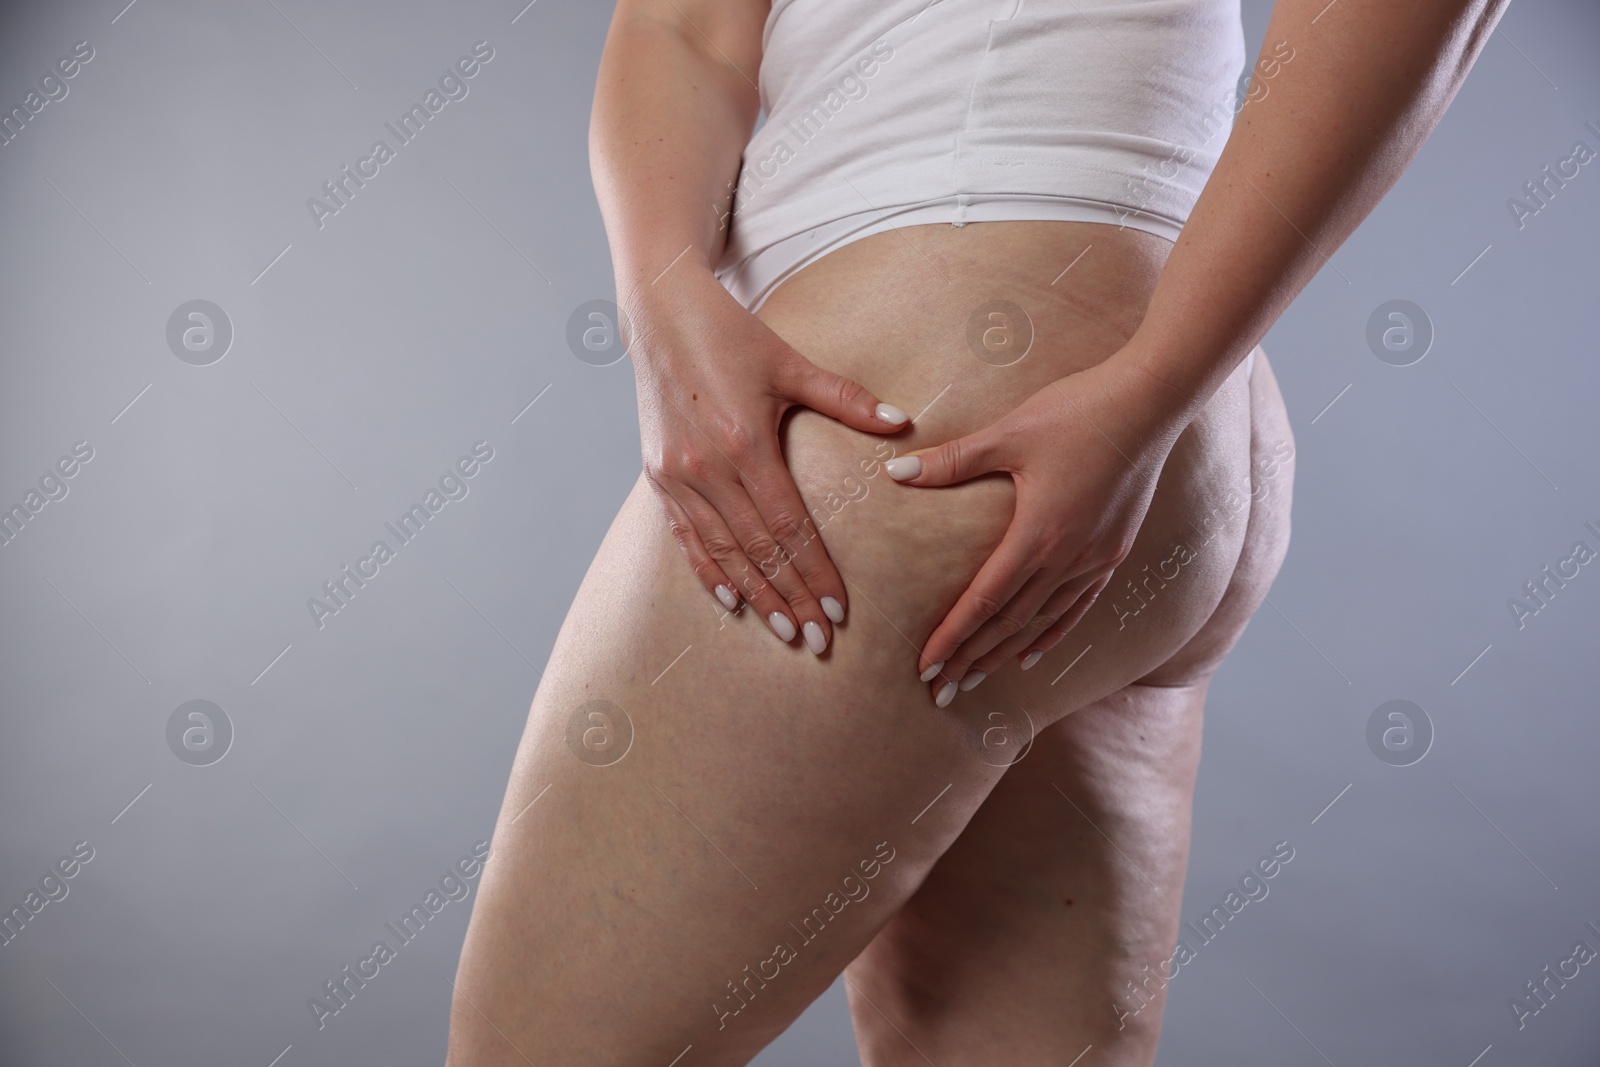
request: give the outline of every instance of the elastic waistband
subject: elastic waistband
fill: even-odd
[[[838,218],[814,229],[777,242],[716,273],[719,280],[738,301],[754,313],[786,278],[828,253],[864,237],[909,225],[943,223],[958,226],[973,222],[1039,220],[1091,222],[1135,229],[1175,241],[1182,226],[1170,218],[1094,200],[1046,194],[957,194],[885,211],[870,209]]]

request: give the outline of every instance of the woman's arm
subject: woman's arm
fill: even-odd
[[[1180,427],[1188,422],[1403,173],[1443,115],[1506,7],[1505,0],[1281,0],[1274,6],[1265,41],[1288,41],[1295,58],[1267,87],[1266,94],[1241,108],[1232,133],[1158,280],[1141,326],[1117,359],[1148,373],[1164,386],[1165,409]]]
[[[1158,280],[1144,318],[1127,345],[1105,363],[1052,384],[984,431],[888,463],[891,476],[917,486],[943,486],[996,470],[1011,473],[1017,488],[1016,511],[1006,537],[925,645],[916,669],[941,667],[931,686],[946,701],[966,673],[991,672],[1015,654],[1029,667],[1076,625],[1126,556],[1143,520],[1162,464],[1174,441],[1315,273],[1396,181],[1444,112],[1505,8],[1503,0],[1278,0],[1266,36],[1269,48],[1286,39],[1295,58],[1245,107]]]
[[[601,57],[591,119],[589,144],[592,179],[607,230],[620,304],[625,304],[671,264],[684,275],[709,276],[723,250],[735,176],[761,106],[756,85],[764,23],[770,0],[715,3],[710,0],[619,0]]]
[[[612,252],[622,330],[637,376],[644,470],[666,512],[672,532],[699,579],[730,611],[747,600],[785,643],[801,633],[813,653],[823,652],[848,603],[845,585],[828,557],[781,454],[777,430],[786,410],[802,404],[865,432],[886,433],[903,428],[908,418],[855,383],[812,365],[737,302],[711,274],[724,246],[734,183],[760,107],[756,76],[769,0],[619,0],[603,51],[590,126],[591,169]]]

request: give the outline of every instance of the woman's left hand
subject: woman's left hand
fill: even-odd
[[[944,487],[992,472],[1010,473],[1016,486],[1015,510],[1006,535],[925,645],[915,667],[940,707],[947,706],[959,690],[969,690],[1013,655],[1030,668],[1084,616],[1130,551],[1150,504],[1159,474],[1184,421],[1172,415],[1171,396],[1131,360],[1115,358],[1048,384],[1003,418],[972,434],[894,459],[885,465],[892,478],[914,487]]]

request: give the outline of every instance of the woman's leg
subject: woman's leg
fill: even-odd
[[[730,1064],[742,1064],[797,1016],[904,905],[1002,777],[1008,740],[1115,692],[1164,663],[1202,627],[1226,591],[1245,533],[1228,496],[1249,479],[1249,407],[1242,370],[1226,382],[1174,448],[1124,573],[1159,568],[1179,541],[1207,540],[1173,580],[1143,586],[1158,602],[1133,619],[1108,591],[1064,644],[1028,673],[1007,668],[940,711],[914,671],[917,650],[1005,532],[1015,496],[1008,478],[990,477],[939,491],[894,486],[882,472],[883,442],[802,410],[785,425],[785,455],[851,593],[848,618],[824,657],[781,643],[749,612],[726,618],[693,580],[642,480],[623,506],[579,590],[532,706],[463,952],[452,1019],[450,1062],[458,1067],[498,1064]],[[1168,246],[1158,238],[1101,225],[1039,222],[917,227],[863,239],[813,264],[769,298],[761,317],[816,363],[849,375],[910,411],[937,400],[894,445],[902,451],[952,438],[997,417],[1050,380],[1106,359],[1134,330]],[[971,313],[997,297],[1027,309],[1036,339],[1028,357],[1011,367],[990,366],[966,346]],[[1061,271],[1093,240],[1094,248],[1065,276]],[[1063,675],[1066,655],[1093,646]]]
[[[1238,567],[1216,612],[1180,652],[1150,674],[1047,728],[1021,762],[1010,768],[912,898],[846,971],[863,1064],[962,1067],[997,1062],[1070,1064],[1091,1047],[1095,1067],[1147,1067],[1154,1059],[1180,918],[1194,780],[1199,761],[1203,706],[1210,677],[1263,598],[1287,551],[1293,475],[1281,454],[1292,453],[1292,438],[1271,370],[1259,349],[1251,383],[1255,492]]]

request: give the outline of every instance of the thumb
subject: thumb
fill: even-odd
[[[910,421],[906,413],[897,407],[881,402],[863,386],[853,380],[825,370],[801,357],[785,384],[787,398],[860,431],[872,433],[893,433],[905,427]]]
[[[1002,469],[1000,438],[988,427],[969,435],[949,441],[937,447],[917,451],[887,461],[884,468],[894,480],[922,487],[945,486],[965,481],[986,473]]]

